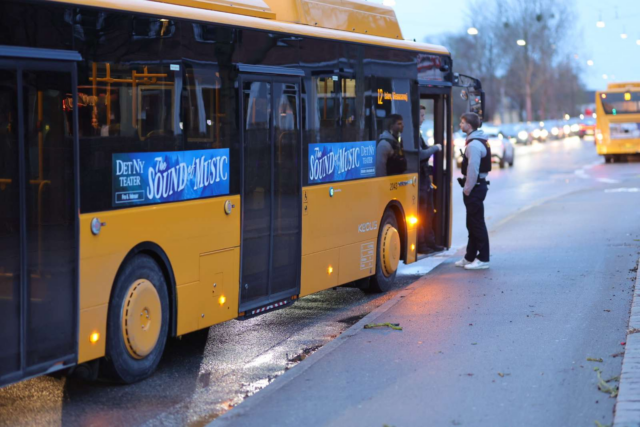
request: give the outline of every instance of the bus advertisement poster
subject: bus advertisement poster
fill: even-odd
[[[229,193],[229,149],[211,149],[205,150],[170,152],[128,153],[112,154],[112,176],[113,206],[142,205],[195,199],[221,195]]]
[[[309,145],[309,183],[324,183],[372,177],[376,175],[375,167],[376,157],[376,141],[363,141],[361,142],[331,143],[317,143]]]

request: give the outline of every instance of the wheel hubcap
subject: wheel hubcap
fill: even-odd
[[[398,232],[395,227],[387,223],[384,227],[381,242],[381,262],[384,275],[388,277],[394,273],[397,269],[400,257],[400,240]]]
[[[141,279],[134,282],[129,289],[123,305],[122,316],[122,331],[127,349],[134,358],[141,359],[145,357],[153,351],[159,338],[160,331],[163,319],[162,320],[161,302],[157,291],[151,282],[145,279]]]

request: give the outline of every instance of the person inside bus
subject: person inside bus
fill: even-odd
[[[397,114],[391,114],[385,118],[385,129],[378,139],[376,153],[376,176],[398,175],[406,172],[407,166],[407,161],[402,146],[401,137],[404,127],[402,115]]]
[[[481,122],[480,116],[471,112],[462,115],[460,126],[461,131],[467,134],[464,154],[461,171],[465,178],[458,178],[463,190],[463,199],[466,209],[466,224],[468,231],[468,242],[465,256],[454,264],[469,270],[489,269],[490,251],[488,234],[484,216],[484,202],[488,189],[488,182],[486,178],[491,170],[491,151],[486,136],[483,131],[479,129]]]
[[[419,198],[419,215],[420,219],[418,233],[418,253],[427,254],[443,251],[445,248],[436,244],[433,226],[434,214],[433,190],[431,180],[431,175],[433,167],[429,165],[429,161],[432,155],[441,150],[441,145],[435,144],[429,148],[420,133],[420,144],[421,148],[420,155]],[[425,121],[426,113],[426,106],[420,105],[420,126]]]

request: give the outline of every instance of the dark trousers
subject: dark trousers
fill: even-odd
[[[433,190],[431,187],[431,180],[427,177],[425,180],[426,182],[421,181],[419,191],[419,216],[418,241],[419,247],[424,246],[430,247],[432,248],[436,246],[435,236],[433,227],[434,223],[434,211]]]
[[[486,182],[481,182],[473,188],[469,196],[463,194],[463,198],[466,209],[466,225],[469,233],[468,238],[467,250],[465,257],[467,261],[474,261],[476,258],[483,262],[489,262],[490,258],[489,238],[484,218],[484,202],[488,189]]]

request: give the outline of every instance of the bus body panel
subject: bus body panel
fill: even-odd
[[[222,264],[234,259],[234,263],[225,265],[223,270],[211,273],[206,267],[201,271],[201,257],[207,254],[206,260],[213,259],[213,264],[218,265],[220,256],[207,255],[222,250],[239,247],[240,235],[240,195],[183,202],[155,205],[105,212],[84,214],[80,215],[80,320],[81,328],[79,361],[89,360],[85,354],[95,355],[91,347],[99,345],[90,343],[89,334],[102,330],[100,343],[104,344],[107,310],[103,308],[109,301],[112,286],[122,262],[131,249],[142,242],[153,242],[163,249],[170,260],[179,294],[182,286],[199,282],[202,271],[207,271],[208,281],[217,273],[224,272],[225,285],[237,274],[238,268],[231,272],[233,265],[237,265],[237,252]],[[237,317],[237,286],[234,294],[231,286],[225,286],[227,300],[223,306],[215,305],[225,312],[233,313],[232,317],[216,314],[223,319]],[[195,293],[195,299],[186,299],[198,305],[204,298],[211,297],[211,291],[204,283]],[[106,224],[97,237],[92,234],[90,224],[94,217]],[[204,313],[186,302],[178,306],[187,308],[192,317],[200,316]],[[190,330],[180,324],[180,319],[188,324],[186,316],[178,314],[178,330]],[[224,205],[228,199],[234,206],[230,215],[225,214]],[[103,348],[99,357],[105,354]]]
[[[164,252],[175,280],[175,289],[169,293],[175,308],[176,333],[180,335],[238,317],[240,282],[241,202],[239,194],[106,211],[104,206],[93,209],[100,211],[79,214],[79,314],[78,363],[105,356],[106,332],[110,295],[119,270],[133,249],[144,243],[152,243]],[[416,261],[416,232],[419,225],[406,219],[418,217],[418,189],[416,172],[401,175],[337,182],[303,187],[302,229],[300,267],[300,297],[375,274],[379,227],[386,208],[393,202],[405,216],[398,219],[402,239],[405,264]],[[336,47],[348,49],[360,45],[389,48],[388,55],[413,53],[416,57],[424,51],[448,56],[448,51],[441,47],[276,21],[138,0],[69,0],[64,2],[48,1],[43,3],[95,7],[117,11],[220,24],[249,32],[255,30],[308,36],[310,40],[334,43],[335,57],[323,58],[338,65],[346,60]],[[415,86],[414,61],[405,59],[389,66],[377,65],[377,71],[356,71],[359,83],[379,80],[403,79]],[[91,222],[95,217],[105,224],[98,235],[91,234]],[[182,126],[173,104],[170,112],[174,130]],[[225,214],[224,204],[228,201],[234,206],[230,215]],[[80,166],[87,173],[95,173],[89,162]],[[92,192],[111,192],[111,187],[95,187]],[[100,64],[100,58],[86,57],[86,63]],[[100,338],[92,344],[90,337],[97,333]],[[303,87],[310,88],[308,80],[303,80]],[[172,88],[170,99],[178,99]],[[331,67],[327,75],[337,74]]]
[[[387,206],[391,200],[395,200],[402,206],[406,218],[418,216],[417,195],[417,174],[399,175],[363,180],[341,182],[303,187],[302,259],[301,296],[344,284],[375,274],[377,244],[380,222]],[[407,238],[404,242],[407,256],[406,264],[414,262],[416,258],[415,248],[417,224],[411,225],[408,220]],[[335,212],[348,212],[348,215],[338,216]]]
[[[260,30],[314,37],[335,41],[344,41],[400,49],[430,53],[449,55],[450,53],[444,46],[402,40],[400,36],[396,39],[344,31],[267,19],[188,7],[143,0],[45,0],[45,2],[69,4],[85,7],[89,6],[104,9],[170,17],[196,21],[203,21]]]

